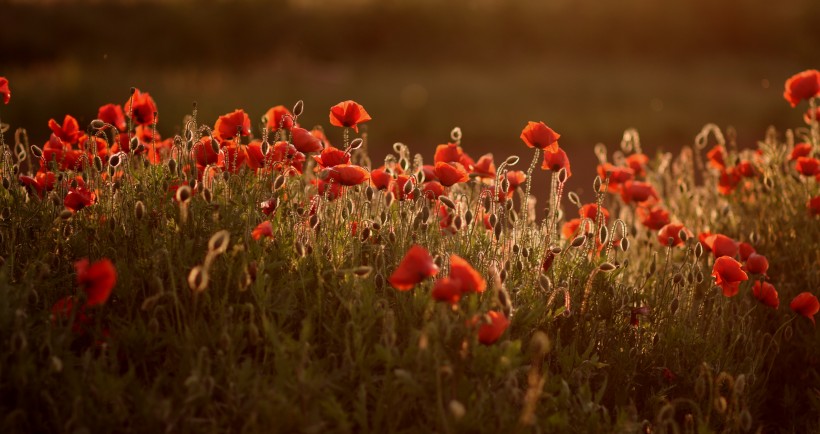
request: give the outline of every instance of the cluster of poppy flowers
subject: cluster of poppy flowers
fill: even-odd
[[[89,309],[104,305],[108,300],[117,280],[116,268],[107,257],[92,263],[88,259],[84,258],[74,263],[76,274],[76,283],[85,296],[82,303],[78,305],[78,298],[77,293],[63,297],[53,304],[51,311],[51,321],[55,323],[69,320],[73,312],[75,316],[72,326],[72,331],[78,334],[84,334],[93,322]]]

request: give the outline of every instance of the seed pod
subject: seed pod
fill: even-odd
[[[292,110],[293,115],[297,117],[301,115],[303,111],[304,105],[304,101],[300,100],[295,103],[295,104]]]

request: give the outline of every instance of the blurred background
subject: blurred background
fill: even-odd
[[[601,141],[614,151],[625,128],[638,128],[645,151],[673,150],[690,143],[705,122],[737,127],[739,146],[754,146],[770,124],[781,129],[800,125],[804,108],[792,110],[782,97],[784,79],[799,71],[820,66],[820,0],[753,1],[749,0],[620,0],[612,3],[595,0],[416,0],[58,1],[0,0],[0,75],[10,78],[12,103],[0,107],[2,122],[27,129],[34,144],[48,140],[47,119],[73,114],[83,126],[95,118],[99,105],[126,102],[132,85],[152,94],[160,110],[159,132],[165,137],[178,132],[184,115],[197,100],[201,121],[213,124],[217,116],[243,107],[256,123],[268,108],[281,104],[290,107],[301,98],[305,103],[304,126],[324,125],[332,142],[341,142],[341,131],[328,125],[328,107],[351,98],[364,105],[374,120],[367,124],[374,166],[384,157],[394,142],[402,141],[431,161],[434,146],[446,142],[453,126],[464,129],[464,149],[474,157],[492,151],[499,162],[512,153],[523,157],[518,168],[525,171],[532,154],[517,137],[528,120],[543,121],[562,135],[561,146],[569,153],[574,173],[569,188],[589,192],[595,167],[594,144]],[[541,173],[535,183],[546,187],[547,177]]]

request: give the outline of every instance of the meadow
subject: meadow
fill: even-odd
[[[205,119],[196,103],[171,137],[158,133],[163,104],[143,88],[113,96],[86,125],[69,114],[35,127],[50,136],[44,143],[30,141],[26,129],[3,123],[0,204],[0,426],[1,432],[625,432],[820,432],[820,338],[815,325],[820,289],[820,111],[820,71],[806,70],[785,81],[782,104],[793,107],[792,126],[780,132],[772,127],[752,146],[739,145],[736,130],[707,123],[691,144],[676,152],[644,152],[638,130],[627,129],[618,145],[565,150],[549,119],[522,119],[520,137],[510,137],[505,150],[483,155],[471,151],[470,131],[454,126],[432,153],[419,154],[398,142],[383,160],[372,160],[367,128],[382,121],[352,99],[327,108],[297,102],[250,114],[242,109]],[[587,200],[565,186],[573,176],[571,162],[595,161],[597,176],[581,181],[592,193]],[[14,83],[0,77],[0,121],[15,110]],[[305,112],[328,120],[320,125],[302,124]],[[532,182],[538,172],[546,172],[548,182]]]

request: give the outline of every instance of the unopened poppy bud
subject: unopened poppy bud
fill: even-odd
[[[188,276],[188,282],[190,289],[196,293],[200,293],[206,289],[208,285],[208,274],[206,269],[199,265],[192,268]]]
[[[103,168],[102,161],[100,157],[98,156],[94,156],[93,161],[93,165],[94,169],[98,172],[102,172]]]
[[[307,256],[306,255],[306,249],[303,243],[296,241],[294,245],[294,248],[298,256],[303,257]]]
[[[557,177],[558,175],[558,182],[562,184],[566,182],[568,175],[567,176],[567,171],[565,167],[562,167],[559,171]]]
[[[681,229],[678,234],[679,239],[684,242],[686,242],[688,238],[688,234],[685,230]]]
[[[177,163],[175,159],[172,158],[168,160],[167,166],[168,168],[171,173],[175,174],[176,172],[177,167]]]
[[[451,400],[448,405],[449,410],[454,419],[458,421],[463,418],[466,413],[466,410],[463,404],[456,400]]]
[[[206,203],[211,203],[213,196],[212,198],[212,193],[210,189],[204,188],[202,191],[202,196]]]
[[[62,360],[58,357],[56,356],[52,356],[50,360],[51,362],[51,370],[54,372],[58,373],[62,372],[63,368],[63,364]]]
[[[37,159],[38,159],[42,158],[43,154],[43,150],[39,147],[35,145],[31,145],[30,148],[33,156]]]
[[[219,144],[217,140],[213,140],[213,138],[210,143],[213,152],[217,154],[220,152]]]
[[[118,153],[113,155],[109,158],[109,159],[108,163],[110,167],[116,167],[120,164],[121,160],[120,154]]]
[[[394,192],[388,192],[385,196],[385,205],[388,207],[392,205],[395,200],[395,195],[392,193]]]
[[[453,141],[458,142],[462,139],[462,131],[460,127],[454,127],[451,131],[450,136]]]
[[[63,220],[67,220],[72,217],[73,214],[72,211],[67,209],[63,209],[60,213],[59,217]]]
[[[2,185],[5,190],[9,190],[10,186],[10,182],[6,177],[2,178]]]
[[[191,198],[192,193],[191,189],[188,185],[184,185],[179,187],[176,191],[175,197],[177,201],[184,204],[188,202]]]
[[[359,138],[356,138],[350,142],[348,149],[351,151],[359,149],[363,144],[363,139]]]
[[[456,215],[456,216],[453,220],[453,226],[454,226],[456,230],[460,230],[463,226],[463,218],[460,216],[462,215]]]
[[[438,197],[442,204],[443,204],[449,208],[454,210],[455,208],[455,204],[446,196],[443,195]]]
[[[92,121],[91,120],[90,127],[95,130],[99,130],[105,127],[105,122],[99,119],[96,119]]]
[[[494,235],[496,239],[496,240],[500,239],[501,234],[503,229],[502,225],[500,221],[498,221],[494,226]]]
[[[130,139],[129,146],[129,148],[131,152],[136,152],[140,144],[138,138],[135,136]]]
[[[273,183],[273,189],[276,190],[280,189],[284,184],[285,182],[285,177],[282,175],[278,175],[275,179]]]
[[[368,201],[372,201],[374,196],[375,192],[372,186],[368,186],[365,191],[365,195]]]
[[[315,215],[311,215],[309,219],[309,224],[311,228],[316,229],[319,223],[319,219],[318,215],[314,214]]]
[[[408,182],[405,183],[403,187],[403,192],[405,195],[409,195],[412,191],[414,187],[413,182],[409,182],[411,181],[409,179]]]
[[[573,239],[571,243],[571,247],[579,247],[584,244],[586,240],[586,236],[584,235],[579,235]]]
[[[509,179],[505,177],[503,181],[501,183],[501,190],[503,193],[507,193],[509,191],[510,185]]]
[[[599,242],[604,246],[607,242],[609,237],[608,236],[608,230],[606,226],[602,226],[599,233]]]
[[[617,267],[611,263],[607,262],[601,264],[598,268],[600,271],[604,272],[608,272],[613,270]]]
[[[698,241],[695,245],[694,252],[696,258],[700,258],[702,256],[703,252],[703,247],[701,243],[699,242]]]
[[[581,202],[579,196],[574,192],[569,192],[567,197],[570,202],[575,205],[580,207],[581,206]]]
[[[303,100],[298,100],[293,107],[292,111],[293,115],[297,117],[301,115],[303,111],[304,105],[304,104]]]
[[[135,211],[135,216],[137,220],[141,220],[143,217],[146,211],[144,203],[141,201],[137,201],[135,204],[134,213]]]
[[[625,237],[621,239],[619,244],[622,251],[626,252],[629,248],[630,246],[630,242],[628,238]]]
[[[230,233],[226,230],[220,230],[212,235],[208,243],[208,248],[209,252],[216,254],[224,253],[227,249],[230,239]]]
[[[594,181],[593,184],[593,189],[596,193],[601,191],[600,190],[603,182],[600,176],[596,176]]]
[[[519,162],[520,158],[515,155],[511,155],[513,156],[509,156],[504,162],[504,165],[509,166],[513,166],[517,164]]]

